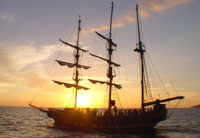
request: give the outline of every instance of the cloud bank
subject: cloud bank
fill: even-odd
[[[52,55],[54,50],[52,49],[56,49],[57,45],[51,45],[39,47],[33,47],[35,46],[29,44],[25,45],[17,45],[11,44],[13,45],[4,44],[0,44],[0,63],[1,61],[0,68],[0,85],[1,89],[0,93],[9,92],[23,91],[27,91],[27,89],[26,88],[34,85],[40,81],[43,80],[41,73],[42,72],[44,67],[43,66],[42,62],[46,60]]]

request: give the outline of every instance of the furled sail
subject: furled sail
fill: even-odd
[[[53,80],[53,82],[54,82],[60,85],[64,85],[65,87],[69,88],[73,87],[76,88],[76,85],[74,84],[67,83]],[[81,86],[77,86],[77,89],[81,89],[88,90],[89,88]]]
[[[96,84],[97,83],[110,85],[110,83],[109,82],[101,81],[96,80],[88,79],[91,83]],[[122,86],[118,84],[113,83],[111,84],[117,88],[117,89],[121,89],[122,87]]]
[[[161,103],[166,102],[168,102],[174,100],[181,99],[179,100],[184,99],[184,96],[177,96],[175,97],[169,98],[160,100],[158,99],[155,101],[150,102],[146,103],[144,103],[144,106],[148,106]]]
[[[72,68],[76,66],[76,63],[71,63],[57,60],[55,60],[58,64],[62,66],[66,66],[70,68]],[[88,69],[91,67],[87,66],[78,64],[77,67],[79,68]]]
[[[110,61],[107,59],[101,57],[93,54],[91,53],[89,53],[90,55],[103,60],[106,61],[111,64],[117,67],[120,67],[120,65],[114,62]]]
[[[107,38],[99,33],[95,31],[95,33],[101,37],[109,42],[114,46],[117,47],[117,43],[116,45],[113,41],[112,43],[112,38],[111,40]]]
[[[84,52],[88,52],[88,50],[85,50],[79,47],[73,45],[64,41],[60,39],[59,38],[60,41],[66,45],[67,45],[78,50],[80,50]]]

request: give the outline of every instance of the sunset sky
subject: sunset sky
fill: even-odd
[[[63,81],[73,83],[72,79],[73,69],[60,66],[54,61],[56,59],[69,62],[74,62],[73,49],[62,44],[59,40],[59,38],[69,43],[76,44],[77,24],[80,15],[82,20],[81,25],[81,29],[80,44],[82,48],[87,49],[92,53],[105,57],[107,52],[105,47],[106,45],[105,41],[97,36],[94,32],[95,30],[108,37],[108,29],[110,13],[111,0],[14,0],[0,0],[0,102],[0,106],[27,106],[31,102],[37,106],[48,107],[46,106],[59,107],[72,106],[74,98],[72,89],[67,89],[63,86],[55,84],[51,80]],[[113,29],[113,41],[119,45],[113,55],[113,61],[122,65],[120,68],[115,68],[116,77],[114,83],[121,84],[123,88],[113,93],[113,99],[116,99],[118,106],[127,107],[140,107],[140,87],[139,56],[134,51],[137,41],[135,10],[136,3],[139,4],[141,24],[142,40],[146,47],[146,56],[147,62],[153,62],[153,66],[148,69],[151,79],[155,85],[150,85],[157,91],[161,91],[162,93],[153,92],[152,95],[162,98],[173,96],[182,95],[186,98],[180,102],[178,107],[185,108],[199,104],[200,94],[200,53],[200,0],[113,0],[114,4]],[[78,107],[107,107],[107,86],[98,84],[91,84],[87,79],[97,79],[103,81],[107,81],[106,74],[107,67],[105,62],[90,56],[88,53],[83,53],[81,64],[92,66],[89,70],[82,70],[83,81],[79,82],[81,86],[90,87],[90,91],[80,91],[78,94]],[[169,102],[169,107],[175,107],[179,101]],[[163,84],[169,94],[160,89]],[[159,74],[156,78],[157,73],[153,73],[154,66]],[[161,86],[156,81],[162,78]]]

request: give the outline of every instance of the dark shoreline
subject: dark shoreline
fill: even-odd
[[[193,106],[190,108],[200,108],[200,104],[198,105]]]

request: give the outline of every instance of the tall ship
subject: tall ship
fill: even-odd
[[[118,109],[116,106],[116,102],[112,96],[113,86],[117,89],[122,89],[122,85],[114,83],[114,79],[116,76],[114,69],[120,67],[120,64],[114,62],[112,58],[117,45],[112,39],[112,29],[113,7],[113,2],[111,6],[111,11],[109,29],[109,36],[107,37],[97,32],[95,32],[98,36],[105,40],[107,44],[107,58],[102,57],[91,53],[88,54],[103,61],[107,64],[107,72],[106,76],[108,81],[103,81],[91,79],[87,79],[94,84],[98,83],[108,85],[108,95],[107,108],[103,110],[99,111],[98,109],[82,109],[77,107],[77,98],[80,89],[88,90],[90,88],[83,86],[81,86],[79,82],[81,81],[79,74],[80,74],[80,69],[88,69],[91,67],[84,65],[80,65],[80,54],[90,52],[84,49],[79,46],[79,37],[81,29],[81,22],[80,17],[78,22],[77,41],[75,45],[71,44],[60,39],[63,44],[70,47],[74,50],[74,55],[75,63],[71,63],[63,61],[56,60],[57,63],[62,66],[66,66],[70,68],[74,68],[73,80],[74,82],[73,84],[54,80],[52,81],[59,85],[63,85],[67,88],[73,87],[75,91],[74,100],[74,107],[72,108],[57,109],[53,108],[44,109],[30,104],[29,105],[47,114],[47,116],[53,119],[55,123],[55,126],[68,130],[84,130],[107,131],[130,131],[147,129],[151,129],[155,127],[157,123],[166,119],[168,113],[166,108],[165,103],[170,101],[184,98],[183,96],[179,96],[163,99],[157,99],[150,102],[146,102],[145,98],[145,94],[148,93],[147,88],[147,76],[145,65],[145,47],[141,39],[140,26],[139,14],[138,9],[138,5],[136,5],[137,31],[138,37],[138,41],[134,50],[135,52],[139,54],[140,61],[141,77],[140,83],[141,87],[141,109]],[[151,106],[153,108],[147,108]]]

